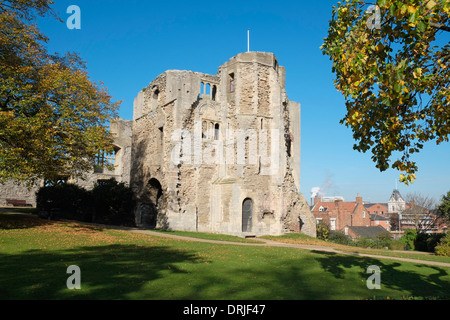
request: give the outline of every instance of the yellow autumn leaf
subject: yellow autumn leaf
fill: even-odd
[[[408,8],[408,12],[411,14],[415,13],[417,10],[417,8],[411,5],[409,5]]]
[[[414,72],[413,73],[414,78],[416,79],[422,75],[422,68],[416,68]]]

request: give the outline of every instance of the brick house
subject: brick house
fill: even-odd
[[[375,226],[373,227],[379,226],[383,227],[386,231],[390,231],[391,228],[390,223],[390,219],[385,216],[380,215],[376,214],[370,214],[371,218],[371,226]]]
[[[337,199],[333,201],[325,201],[316,197],[314,200],[314,204],[311,209],[317,224],[321,222],[327,224],[330,228],[330,230],[343,230],[347,226],[363,226],[367,227],[371,226],[371,217],[363,203],[362,197],[358,194],[354,202],[346,202],[341,199]]]
[[[386,215],[388,212],[388,204],[386,203],[370,203],[368,204],[364,204],[368,213],[371,214],[382,215]]]
[[[433,210],[429,210],[420,206],[416,206],[414,202],[412,202],[408,209],[407,209],[402,213],[401,226],[401,230],[410,229],[415,229],[422,232],[429,233],[443,233],[447,231],[448,227],[448,222],[444,219],[438,216],[438,214]]]

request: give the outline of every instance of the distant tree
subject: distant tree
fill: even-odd
[[[347,113],[341,122],[352,129],[355,142],[354,149],[364,153],[371,150],[373,160],[380,171],[384,171],[391,167],[403,172],[400,176],[401,181],[408,184],[415,180],[418,167],[412,159],[412,155],[420,151],[426,142],[433,141],[438,144],[449,141],[450,127],[450,45],[444,39],[444,45],[439,46],[436,40],[447,36],[450,29],[450,1],[389,0],[366,1],[362,0],[346,0],[333,7],[333,15],[327,36],[321,49],[324,54],[329,55],[333,63],[333,71],[336,75],[335,86],[344,96],[346,100]],[[401,152],[401,157],[391,164],[391,158],[396,151]]]
[[[418,232],[432,229],[434,227],[438,217],[432,212],[436,205],[435,200],[431,197],[422,195],[422,194],[416,192],[414,193],[408,193],[405,198],[406,198],[406,202],[410,204],[410,208],[404,211],[402,219],[413,220],[415,228]]]
[[[442,217],[446,219],[446,220],[450,222],[450,191],[445,195],[443,196],[439,205],[437,208],[437,213]]]
[[[57,54],[49,54],[45,46],[49,39],[32,23],[37,16],[56,15],[49,7],[54,1],[44,0],[1,0],[0,6],[0,182],[12,179],[30,182],[43,178],[55,179],[62,174],[69,176],[76,176],[92,168],[95,156],[101,150],[109,150],[112,140],[108,130],[108,122],[115,117],[119,103],[112,103],[106,89],[90,81],[85,64],[76,53],[68,53],[62,56]]]

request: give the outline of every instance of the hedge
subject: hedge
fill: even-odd
[[[56,219],[60,218],[88,222],[127,226],[135,226],[135,222],[133,210],[133,195],[131,189],[123,183],[119,183],[114,179],[99,183],[90,191],[73,184],[59,184],[54,186],[44,187],[40,188],[36,195],[37,197],[37,210],[41,216],[51,219]]]

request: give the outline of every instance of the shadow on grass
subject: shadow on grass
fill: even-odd
[[[357,256],[314,251],[312,252],[287,248],[253,247],[234,246],[155,240],[133,244],[116,242],[100,245],[104,240],[98,240],[99,245],[91,244],[69,249],[49,250],[30,250],[12,254],[0,253],[0,299],[42,299],[46,300],[57,299],[226,299],[270,300],[329,299],[361,299],[376,296],[410,296],[449,299],[450,285],[449,268],[443,268]],[[51,225],[57,222],[12,215],[0,220],[0,241],[2,229],[24,228]],[[65,273],[70,265],[80,266],[82,291],[67,290],[66,282],[70,274]],[[371,276],[365,272],[370,265],[380,266],[382,290],[368,290],[365,281]],[[94,227],[86,226],[83,231],[97,231]],[[68,227],[82,228],[69,223]]]
[[[51,220],[39,218],[35,216],[27,216],[20,214],[9,213],[7,214],[2,214],[0,211],[0,230],[8,230],[29,229],[41,227],[51,227],[57,224],[61,224],[75,231],[90,232],[98,232],[103,230],[104,228],[100,226],[94,225],[84,224],[80,222],[75,221],[68,223],[61,221],[55,220]]]
[[[48,300],[71,299],[125,299],[127,294],[139,291],[141,287],[161,277],[160,272],[183,273],[175,264],[181,262],[187,262],[196,263],[199,259],[197,255],[184,251],[159,246],[109,245],[110,246],[81,247],[74,250],[64,250],[47,252],[40,250],[32,250],[14,255],[0,254],[0,299],[44,299]],[[78,265],[81,270],[81,280],[82,290],[68,290],[66,284],[67,279],[72,275],[66,273],[69,265]],[[152,299],[159,299],[156,291]]]
[[[211,299],[216,300],[226,299],[231,300],[286,300],[309,299],[333,299],[336,295],[319,284],[321,279],[308,276],[306,272],[318,264],[312,259],[303,262],[295,259],[282,262],[280,268],[276,268],[277,262],[263,258],[259,264],[253,255],[260,255],[263,251],[258,248],[256,253],[252,253],[250,248],[238,248],[240,253],[251,255],[251,262],[247,263],[244,258],[240,263],[235,252],[229,253],[230,259],[224,261],[220,260],[220,253],[210,259],[201,257],[200,253],[202,248],[207,248],[210,244],[201,244],[195,249],[178,249],[168,246],[153,246],[123,245],[116,244],[106,246],[84,247],[73,249],[48,251],[40,250],[31,250],[16,254],[0,254],[0,300],[31,300],[35,299],[50,300],[81,299],[96,300],[131,299],[166,300],[178,299],[199,300]],[[65,283],[70,275],[66,273],[69,265],[78,265],[81,270],[81,290],[68,290]]]
[[[258,264],[253,256],[248,264],[245,259],[238,261],[230,251],[230,260],[222,261],[216,257],[209,259],[203,258],[198,254],[203,246],[207,248],[208,244],[202,244],[194,250],[157,245],[153,246],[144,245],[115,244],[106,246],[82,247],[74,249],[47,251],[41,250],[31,250],[17,254],[0,254],[0,299],[29,300],[35,299],[52,300],[75,299],[105,300],[118,299],[149,299],[158,300],[175,299],[282,300],[321,300],[362,299],[377,296],[399,299],[403,296],[428,297],[439,299],[448,299],[450,280],[447,270],[443,268],[352,256],[345,256],[332,253],[315,252],[292,259],[281,258],[275,261],[269,255],[274,252],[273,248],[259,249],[252,254],[261,258]],[[82,290],[77,291],[67,290],[66,283],[68,278],[67,269],[69,265],[78,265],[81,270],[81,282]],[[370,265],[380,266],[382,290],[368,290],[365,281],[371,276],[365,272]],[[250,254],[247,248],[241,248],[240,253]],[[229,250],[238,250],[230,246]]]
[[[33,216],[27,216],[19,214],[13,213],[6,213],[0,211],[0,230],[28,229],[31,228],[54,225],[57,222],[38,218]]]
[[[380,292],[392,291],[405,292],[406,297],[416,297],[436,299],[450,299],[450,280],[449,273],[443,268],[432,266],[428,266],[421,264],[387,261],[371,258],[354,256],[340,255],[334,253],[313,251],[322,257],[316,259],[321,265],[324,271],[332,274],[335,279],[344,279],[348,271],[353,268],[360,269],[361,279],[368,279],[373,273],[367,273],[367,269],[371,266],[377,266],[380,268],[381,286],[384,291],[373,290],[373,294],[376,295]]]

